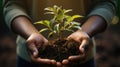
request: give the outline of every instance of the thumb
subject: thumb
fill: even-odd
[[[33,57],[37,57],[38,55],[38,50],[36,46],[35,47],[35,43],[34,45],[33,43],[29,45],[29,49],[31,54]]]
[[[88,41],[87,40],[83,40],[79,48],[80,52],[83,54],[84,54],[86,49],[88,45]]]

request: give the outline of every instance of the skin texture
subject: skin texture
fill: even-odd
[[[68,67],[69,65],[73,65],[77,63],[75,62],[79,62],[82,61],[82,58],[83,60],[86,54],[85,54],[87,51],[88,46],[89,48],[89,43],[91,39],[91,37],[92,37],[96,34],[101,32],[104,31],[107,25],[107,24],[104,20],[104,19],[99,16],[93,16],[89,17],[87,21],[82,25],[82,30],[79,30],[73,33],[69,36],[68,35],[68,39],[72,39],[79,43],[80,43],[79,49],[81,53],[81,55],[73,56],[71,56],[67,59],[65,59],[61,62],[63,63],[57,62],[54,60],[47,59],[43,59],[39,57],[38,56],[38,51],[37,49],[42,46],[47,46],[45,45],[49,42],[48,41],[45,37],[38,33],[38,30],[32,25],[30,20],[27,18],[22,16],[18,16],[20,17],[15,18],[12,23],[12,29],[15,33],[19,34],[25,38],[26,40],[27,46],[31,59],[31,61],[38,64],[38,65],[41,64],[50,66],[55,67],[53,66],[58,67]]]
[[[92,37],[96,34],[102,32],[106,29],[107,24],[104,20],[104,19],[99,16],[93,16],[89,17],[87,21],[86,20],[85,24],[82,25],[82,30],[79,30],[73,33],[69,36],[67,37],[74,40],[79,43],[80,43],[79,49],[81,53],[81,55],[73,56],[71,56],[67,59],[63,60],[62,64],[66,67],[69,65],[73,65],[77,63],[75,62],[79,62],[82,61],[85,57],[87,50],[88,49],[91,38]]]

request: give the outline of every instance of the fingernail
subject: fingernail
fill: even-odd
[[[80,49],[83,54],[84,52],[84,48],[82,48]]]
[[[36,56],[38,54],[35,52],[33,52],[33,55]]]

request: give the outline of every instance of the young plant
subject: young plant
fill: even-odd
[[[67,9],[62,9],[62,7],[59,7],[55,5],[52,7],[48,7],[43,10],[45,10],[49,11],[44,14],[52,14],[53,16],[54,17],[50,20],[45,20],[34,23],[37,24],[41,24],[47,27],[45,28],[44,28],[39,31],[40,33],[46,31],[51,31],[48,33],[48,37],[50,37],[54,35],[56,35],[60,38],[62,38],[62,33],[66,31],[70,31],[74,32],[73,28],[74,30],[74,28],[81,29],[80,27],[80,23],[74,21],[74,19],[78,18],[82,18],[84,16],[79,15],[75,15],[71,16],[67,14],[68,12],[73,11],[71,9],[65,10]]]
[[[44,14],[49,14],[53,15],[53,18],[50,20],[44,20],[34,23],[37,24],[47,26],[39,31],[41,34],[41,32],[50,31],[48,34],[48,37],[50,37],[54,35],[56,36],[57,34],[58,38],[51,41],[49,41],[49,45],[45,47],[47,48],[43,49],[42,50],[42,46],[39,50],[40,55],[39,53],[39,55],[41,58],[45,58],[54,59],[57,61],[62,61],[62,60],[67,58],[72,55],[78,55],[80,53],[79,50],[79,44],[72,40],[68,40],[64,37],[63,36],[63,32],[68,31],[72,31],[73,33],[75,28],[77,29],[81,29],[80,27],[80,23],[73,21],[78,18],[82,18],[84,16],[76,15],[71,16],[67,14],[68,12],[72,11],[71,9],[65,10],[67,9],[63,9],[62,7],[59,7],[55,5],[56,6],[50,7],[45,8],[45,10],[49,11]]]

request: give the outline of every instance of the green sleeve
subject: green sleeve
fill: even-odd
[[[2,0],[0,0],[0,12],[2,8]]]
[[[98,2],[97,4],[88,16],[89,17],[90,16],[97,15],[102,17],[108,24],[111,23],[112,20],[116,12],[116,8],[115,10],[116,6],[116,4],[115,0],[99,0],[99,4]]]
[[[120,0],[116,0],[117,6],[117,15],[120,19]]]
[[[4,0],[6,1],[2,4],[4,5],[3,10],[3,14],[7,25],[11,30],[11,24],[13,20],[14,19],[19,16],[25,16],[29,18],[29,16],[28,16],[26,11],[25,10],[24,11],[25,5],[21,5],[22,1],[20,0]]]

